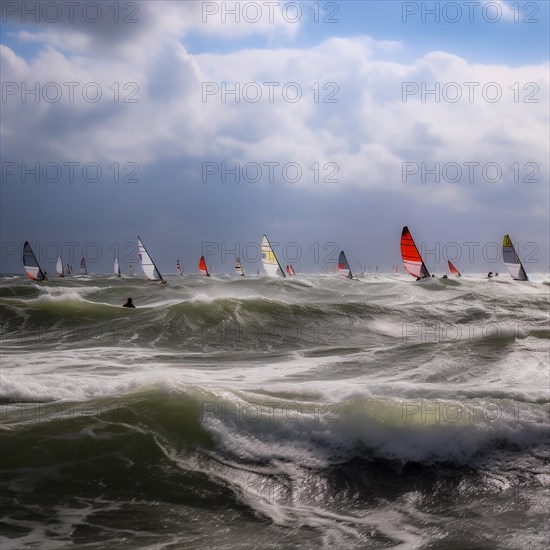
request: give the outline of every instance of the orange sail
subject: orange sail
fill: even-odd
[[[414,277],[419,278],[431,277],[426,267],[410,233],[407,226],[405,226],[402,231],[401,240],[401,250],[404,267],[407,272]]]
[[[207,277],[210,276],[206,263],[204,256],[201,256],[199,263],[199,271],[200,271],[202,275],[207,276]]]
[[[460,273],[452,263],[449,259],[448,261],[448,266],[451,273],[452,274],[457,276],[460,277],[461,275]]]

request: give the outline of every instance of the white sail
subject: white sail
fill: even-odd
[[[511,240],[508,234],[503,237],[503,256],[504,262],[512,278],[516,280],[527,281],[529,280]]]
[[[80,263],[80,274],[83,275],[87,275],[87,269],[85,259],[83,256]]]
[[[114,272],[117,277],[121,277],[121,273],[118,258],[115,258],[114,263]]]
[[[141,264],[144,273],[148,280],[152,281],[163,280],[161,275],[149,254],[148,253],[139,237],[138,238],[138,254]]]
[[[235,265],[235,270],[237,274],[241,276],[245,276],[245,274],[244,270],[240,261],[240,258],[236,258]]]
[[[60,256],[58,256],[56,267],[56,271],[59,277],[64,277],[65,272],[64,269],[64,264],[63,266],[62,260]]]
[[[285,274],[272,248],[266,235],[264,235],[262,240],[261,249],[261,254],[263,266],[266,274],[272,277],[278,276],[285,277]]]
[[[39,280],[37,281],[48,280],[44,273],[41,269],[31,248],[27,240],[23,248],[23,262],[26,273],[29,278],[33,280]]]

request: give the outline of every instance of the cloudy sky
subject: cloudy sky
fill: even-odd
[[[1,208],[2,272],[21,272],[21,244],[29,239],[46,271],[52,271],[59,250],[67,264],[85,255],[91,272],[108,272],[117,252],[124,270],[135,261],[136,240],[139,234],[162,272],[174,272],[178,257],[187,272],[196,272],[199,255],[206,252],[215,272],[231,272],[236,249],[249,269],[255,270],[261,236],[266,232],[284,263],[291,261],[299,272],[329,270],[342,247],[354,264],[356,256],[370,270],[388,270],[400,263],[399,242],[402,225],[408,225],[431,270],[443,273],[448,257],[468,272],[503,269],[496,244],[509,232],[529,272],[549,269],[549,2],[457,2],[340,1],[336,2],[217,2],[211,1],[3,2],[0,54],[2,83],[1,150],[2,163]]]

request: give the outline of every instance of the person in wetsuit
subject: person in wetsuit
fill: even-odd
[[[135,308],[135,306],[132,301],[132,298],[128,298],[126,303],[122,305],[122,307],[133,308]]]

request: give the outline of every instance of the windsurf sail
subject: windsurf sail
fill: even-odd
[[[114,272],[117,277],[121,277],[121,272],[118,259],[119,258],[115,258],[114,263]]]
[[[145,275],[149,281],[158,281],[165,282],[163,278],[151,257],[148,253],[144,245],[138,235],[138,256],[140,260],[141,266]]]
[[[85,259],[83,256],[80,262],[80,274],[83,275],[87,275],[87,269]]]
[[[338,272],[341,276],[349,279],[353,278],[352,272],[346,257],[344,251],[341,251],[339,256],[338,265]]]
[[[286,272],[289,276],[293,276],[297,274],[296,273],[292,265],[290,264],[286,266]]]
[[[460,277],[462,275],[452,263],[449,259],[448,262],[448,267],[451,273],[452,274],[458,276],[456,277]]]
[[[362,266],[357,257],[356,260],[356,261],[360,269],[360,272],[361,276],[365,276],[365,273],[366,271],[364,266]]]
[[[422,278],[431,277],[416,246],[407,226],[405,226],[402,231],[401,240],[401,251],[404,268],[411,276],[418,278]]]
[[[58,256],[56,267],[56,271],[59,277],[64,277],[65,273],[64,266],[63,264],[60,256]]]
[[[199,263],[199,270],[201,274],[208,277],[210,276],[204,256],[201,256]]]
[[[528,277],[518,256],[511,240],[508,234],[506,234],[503,239],[503,256],[504,262],[509,272],[513,279],[523,281],[528,281]]]
[[[27,240],[24,245],[23,250],[23,264],[27,275],[30,279],[39,281],[48,280],[44,273],[41,269],[31,248]]]
[[[177,259],[176,266],[176,273],[180,275],[182,275],[182,270],[179,259],[178,261]]]
[[[236,258],[235,263],[235,270],[237,274],[241,276],[245,276],[245,274],[244,270],[240,261],[240,258]]]
[[[266,235],[264,235],[262,240],[261,247],[261,256],[264,269],[267,275],[272,277],[277,276],[285,277],[285,274],[274,252]]]

